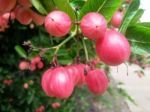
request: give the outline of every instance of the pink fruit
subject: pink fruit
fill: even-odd
[[[46,94],[47,95],[53,97],[54,96],[52,92],[49,88],[51,88],[49,86],[50,82],[50,78],[52,74],[52,69],[47,69],[49,70],[46,70],[42,76],[42,78],[41,82],[42,88]]]
[[[65,99],[71,96],[72,93],[74,88],[73,80],[72,79],[69,75],[69,73],[64,69],[66,68],[60,67],[53,69],[52,72],[53,75],[51,75],[49,83],[49,88],[55,96],[56,97],[61,99]]]
[[[45,107],[46,106],[42,105],[36,109],[35,112],[45,112]]]
[[[8,20],[7,19],[2,16],[4,15],[0,16],[0,32],[4,32],[6,28],[8,28],[9,27],[8,22]]]
[[[55,109],[60,107],[61,106],[59,102],[55,102],[50,105],[54,108],[55,108]]]
[[[101,95],[102,94],[107,90],[108,86],[108,80],[106,75],[105,72],[99,69],[95,69],[97,70],[93,70],[89,71],[88,75],[86,77],[86,82],[89,90],[94,94]]]
[[[18,3],[23,6],[23,7],[28,8],[32,7],[32,5],[30,1],[31,0],[18,0]]]
[[[28,89],[29,87],[28,83],[24,83],[23,87],[25,88],[23,89]]]
[[[78,76],[77,74],[78,78],[78,82],[77,85],[80,86],[84,85],[85,83],[85,75],[88,75],[84,73],[87,72],[91,69],[90,68],[88,65],[83,64],[79,64],[75,66],[78,70]]]
[[[112,18],[111,21],[111,23],[113,26],[118,28],[121,24],[123,16],[123,13],[119,11],[115,12],[115,13]]]
[[[118,32],[114,30],[108,30],[105,34],[105,36],[103,38],[96,41],[96,52],[100,59],[100,60],[109,65],[116,66],[114,65],[118,65],[124,62],[129,59],[130,53],[130,46],[126,38],[125,37],[125,36]]]
[[[26,25],[30,24],[32,20],[32,17],[29,9],[28,9],[18,6],[15,10],[16,19],[17,19],[21,24]]]
[[[13,82],[13,80],[9,79],[5,79],[3,82],[3,84],[7,85],[5,86],[10,86]]]
[[[18,0],[0,0],[0,12],[6,13],[4,12],[9,12],[13,9],[16,4],[16,1]]]
[[[9,12],[5,13],[1,16],[7,20],[10,20],[8,19],[13,20],[15,19],[15,13],[13,12]]]
[[[41,57],[39,56],[34,57],[31,61],[31,63],[36,64],[40,62],[41,61]]]
[[[65,36],[70,30],[71,28],[71,20],[69,16],[65,13],[61,11],[54,11],[50,13],[46,16],[45,21],[44,25],[45,23],[45,28],[49,34],[50,34],[57,37]]]
[[[41,61],[41,57],[39,56],[34,57],[31,61],[30,68],[31,71],[34,71],[36,68],[41,69],[44,67],[44,63]]]
[[[44,63],[41,61],[37,63],[37,67],[38,69],[42,69],[44,67]]]
[[[85,70],[87,66],[83,64],[80,64],[76,65],[70,65],[65,67],[65,68],[69,73],[69,74],[72,78],[75,85],[82,86],[85,82],[84,70]]]
[[[30,63],[30,70],[32,71],[36,70],[36,64],[32,63]]]
[[[100,59],[97,57],[93,59],[92,58],[91,63],[93,67],[97,65],[99,62],[100,64]]]
[[[21,70],[25,70],[29,69],[29,62],[27,61],[21,61],[19,64],[19,69]]]
[[[78,68],[77,69],[76,65],[68,65],[70,66],[66,66],[65,68],[68,72],[69,74],[72,78],[75,85],[77,85],[80,79],[80,72]]]
[[[33,22],[37,25],[42,25],[44,23],[45,17],[31,10],[31,14]]]
[[[59,68],[49,69],[43,74],[41,83],[42,85],[42,87],[45,93],[49,96],[54,96],[61,99],[65,99],[69,97],[69,95],[70,97],[73,91],[74,87],[74,86],[72,78],[70,77],[68,72],[64,69],[66,68],[61,67],[57,67]]]
[[[101,14],[94,12],[93,12],[86,14],[82,19],[80,25],[81,30],[84,36],[85,36],[90,39],[97,39],[104,35],[104,34],[106,30],[107,24],[105,19]]]

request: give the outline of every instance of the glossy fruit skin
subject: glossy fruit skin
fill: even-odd
[[[47,96],[49,96],[53,97],[54,95],[52,92],[52,90],[51,92],[49,88],[50,78],[52,74],[52,69],[49,69],[45,71],[42,76],[41,83],[42,89],[43,89]]]
[[[65,68],[69,74],[72,79],[73,79],[73,82],[76,86],[77,84],[79,79],[78,75],[79,73],[77,68],[73,65],[68,65],[70,66],[66,66]]]
[[[88,88],[90,91],[91,92],[94,94],[99,95],[103,94],[107,89],[109,84],[108,78],[107,77],[104,71],[99,69],[97,69],[89,71],[86,77],[86,81]]]
[[[115,12],[111,20],[111,23],[113,26],[118,28],[121,24],[123,16],[123,13],[119,11]]]
[[[118,32],[114,30],[107,30],[107,32],[106,32],[104,37],[103,38],[96,41],[96,52],[100,59],[102,61],[107,64],[112,66],[116,66],[128,60],[128,59],[130,55],[130,46],[126,38],[125,37],[125,36]]]
[[[80,25],[81,30],[84,36],[85,36],[90,39],[97,39],[104,35],[104,34],[106,30],[107,24],[105,18],[100,14],[95,12],[91,12],[87,14],[82,18]]]
[[[1,16],[4,18],[8,21],[10,20],[8,19],[13,20],[15,19],[15,13],[13,12],[7,12],[9,13],[5,13]]]
[[[78,64],[75,66],[78,70],[78,74],[79,72],[78,77],[79,77],[78,80],[77,86],[79,86],[79,87],[84,85],[85,83],[85,76],[87,75],[86,72],[87,72],[91,69],[90,68],[88,65],[84,64]]]
[[[61,99],[65,99],[71,96],[72,93],[74,88],[74,84],[72,79],[67,71],[68,70],[64,70],[66,69],[62,67],[56,67],[58,68],[50,69],[49,69],[43,74],[41,83],[42,85],[42,87],[45,93],[49,96],[53,96]]]
[[[0,0],[0,12],[7,13],[5,12],[9,12],[15,7],[16,3],[17,0]]]
[[[76,64],[72,65],[69,65],[64,68],[69,72],[69,74],[73,79],[74,84],[78,86],[81,86],[85,84],[85,70],[89,71],[88,70],[90,69],[88,65],[82,64]]]
[[[16,6],[15,12],[16,18],[21,24],[25,25],[29,25],[31,23],[32,19],[31,12],[30,14],[30,9],[27,9],[20,6],[18,6],[17,8]]]
[[[44,24],[45,26],[46,31],[50,34],[57,37],[61,37],[64,36],[70,31],[71,27],[71,20],[69,16],[65,13],[61,11],[55,11],[51,12],[46,16]]]
[[[49,87],[50,85],[50,89],[54,95],[58,98],[63,99],[65,99],[71,96],[72,93],[74,88],[74,84],[72,79],[69,75],[69,73],[64,69],[66,68],[60,67],[56,68],[52,71],[53,72],[51,73],[56,75],[51,75],[50,82]]]
[[[25,70],[29,69],[29,62],[25,61],[21,61],[19,64],[19,69],[21,70]]]

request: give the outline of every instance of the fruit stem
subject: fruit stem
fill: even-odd
[[[127,69],[127,77],[128,75],[128,64],[126,63],[124,63]]]
[[[71,35],[59,44],[56,46],[55,46],[51,48],[56,49],[54,54],[55,56],[60,48],[61,47],[75,36],[76,33],[74,32],[72,33],[71,34]]]
[[[50,34],[49,38],[50,36],[50,41],[51,45],[55,45],[54,44],[52,37],[53,38]]]
[[[54,55],[56,55],[58,51],[60,48],[61,47],[70,40],[76,35],[76,32],[72,32],[71,35],[59,44],[53,47],[48,48],[44,48],[38,47],[38,48],[34,46],[30,41],[30,43],[26,42],[25,41],[23,45],[27,45],[31,47],[29,48],[32,48],[33,51],[38,51],[39,49],[42,53],[42,55],[46,52],[51,49],[55,49]]]
[[[86,59],[87,63],[89,60],[88,51],[87,50],[87,46],[86,46],[84,38],[83,37],[82,41],[84,49]]]
[[[102,3],[101,7],[98,8],[97,12],[99,13],[102,8],[106,2],[106,0]]]
[[[80,23],[80,21],[76,21],[73,23],[79,25]]]

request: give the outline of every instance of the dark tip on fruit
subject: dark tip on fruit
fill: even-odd
[[[55,19],[51,18],[52,21],[55,21],[53,20]]]

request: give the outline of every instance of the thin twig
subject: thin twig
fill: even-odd
[[[86,46],[84,38],[83,37],[82,41],[84,49],[86,59],[87,63],[89,60],[88,51],[87,50],[87,46]]]

